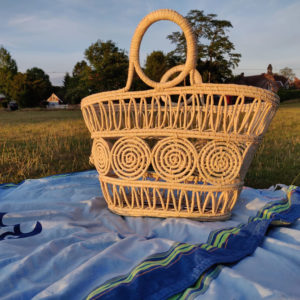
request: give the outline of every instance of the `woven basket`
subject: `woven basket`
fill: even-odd
[[[201,220],[216,220],[227,219],[236,202],[243,185],[243,181],[254,154],[275,113],[280,99],[272,92],[255,87],[227,84],[203,84],[199,73],[195,70],[196,62],[196,43],[190,26],[186,19],[174,11],[163,9],[151,13],[145,17],[137,27],[131,43],[129,72],[126,87],[120,90],[98,93],[85,98],[80,102],[84,119],[93,140],[91,159],[97,169],[102,190],[110,210],[118,214],[132,216],[177,217],[195,218]],[[168,71],[159,83],[151,80],[143,72],[139,63],[139,50],[142,37],[149,26],[158,20],[170,20],[182,27],[187,43],[187,57],[185,65],[178,66]],[[154,89],[144,91],[129,91],[135,71],[144,82]],[[189,75],[191,86],[176,86]],[[180,73],[174,79],[167,81],[175,72]],[[229,95],[232,103],[228,103]]]

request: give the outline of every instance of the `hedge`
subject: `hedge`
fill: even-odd
[[[277,94],[278,94],[279,97],[281,102],[292,99],[300,98],[300,89],[280,89]]]

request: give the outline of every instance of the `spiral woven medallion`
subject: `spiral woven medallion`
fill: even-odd
[[[98,138],[94,140],[92,148],[92,155],[95,167],[100,175],[105,175],[109,172],[110,168],[110,150],[107,142],[102,138]]]
[[[160,140],[155,146],[152,153],[152,161],[153,167],[156,172],[162,179],[171,181],[175,182],[179,182],[184,180],[188,178],[193,172],[196,166],[196,161],[197,153],[192,143],[186,139],[180,138],[182,139],[176,138],[171,137]]]
[[[149,147],[142,139],[135,137],[125,137],[118,140],[114,145],[112,149],[112,166],[115,173],[120,177],[124,179],[130,179],[134,180],[139,178],[144,175],[148,168],[150,163],[150,151]]]
[[[221,184],[228,183],[235,179],[238,175],[241,167],[242,161],[242,157],[240,153],[239,149],[235,143],[222,141],[211,141],[205,145],[199,153],[198,168],[200,174],[204,180],[210,183],[217,184]]]

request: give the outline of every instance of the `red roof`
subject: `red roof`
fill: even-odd
[[[63,103],[63,102],[58,96],[53,93],[52,94],[46,101],[48,102],[55,103]]]

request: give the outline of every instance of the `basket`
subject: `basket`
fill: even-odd
[[[229,218],[243,185],[243,181],[254,154],[275,113],[280,100],[273,92],[254,87],[229,84],[210,84],[202,83],[201,76],[196,70],[196,45],[192,30],[187,20],[175,11],[163,9],[151,13],[145,17],[137,27],[131,43],[128,78],[124,89],[94,94],[83,99],[81,103],[81,108],[85,122],[93,140],[91,159],[97,169],[103,194],[110,210],[118,214],[130,216],[175,217],[194,218],[200,220],[221,220]],[[170,20],[179,25],[184,32],[187,43],[187,58],[185,64],[171,69],[165,74],[160,82],[154,82],[145,75],[139,64],[139,51],[142,37],[149,26],[158,20]],[[143,91],[129,91],[135,70],[141,79],[153,89]],[[190,86],[176,86],[190,75]],[[179,73],[174,79],[167,81],[175,72]]]

